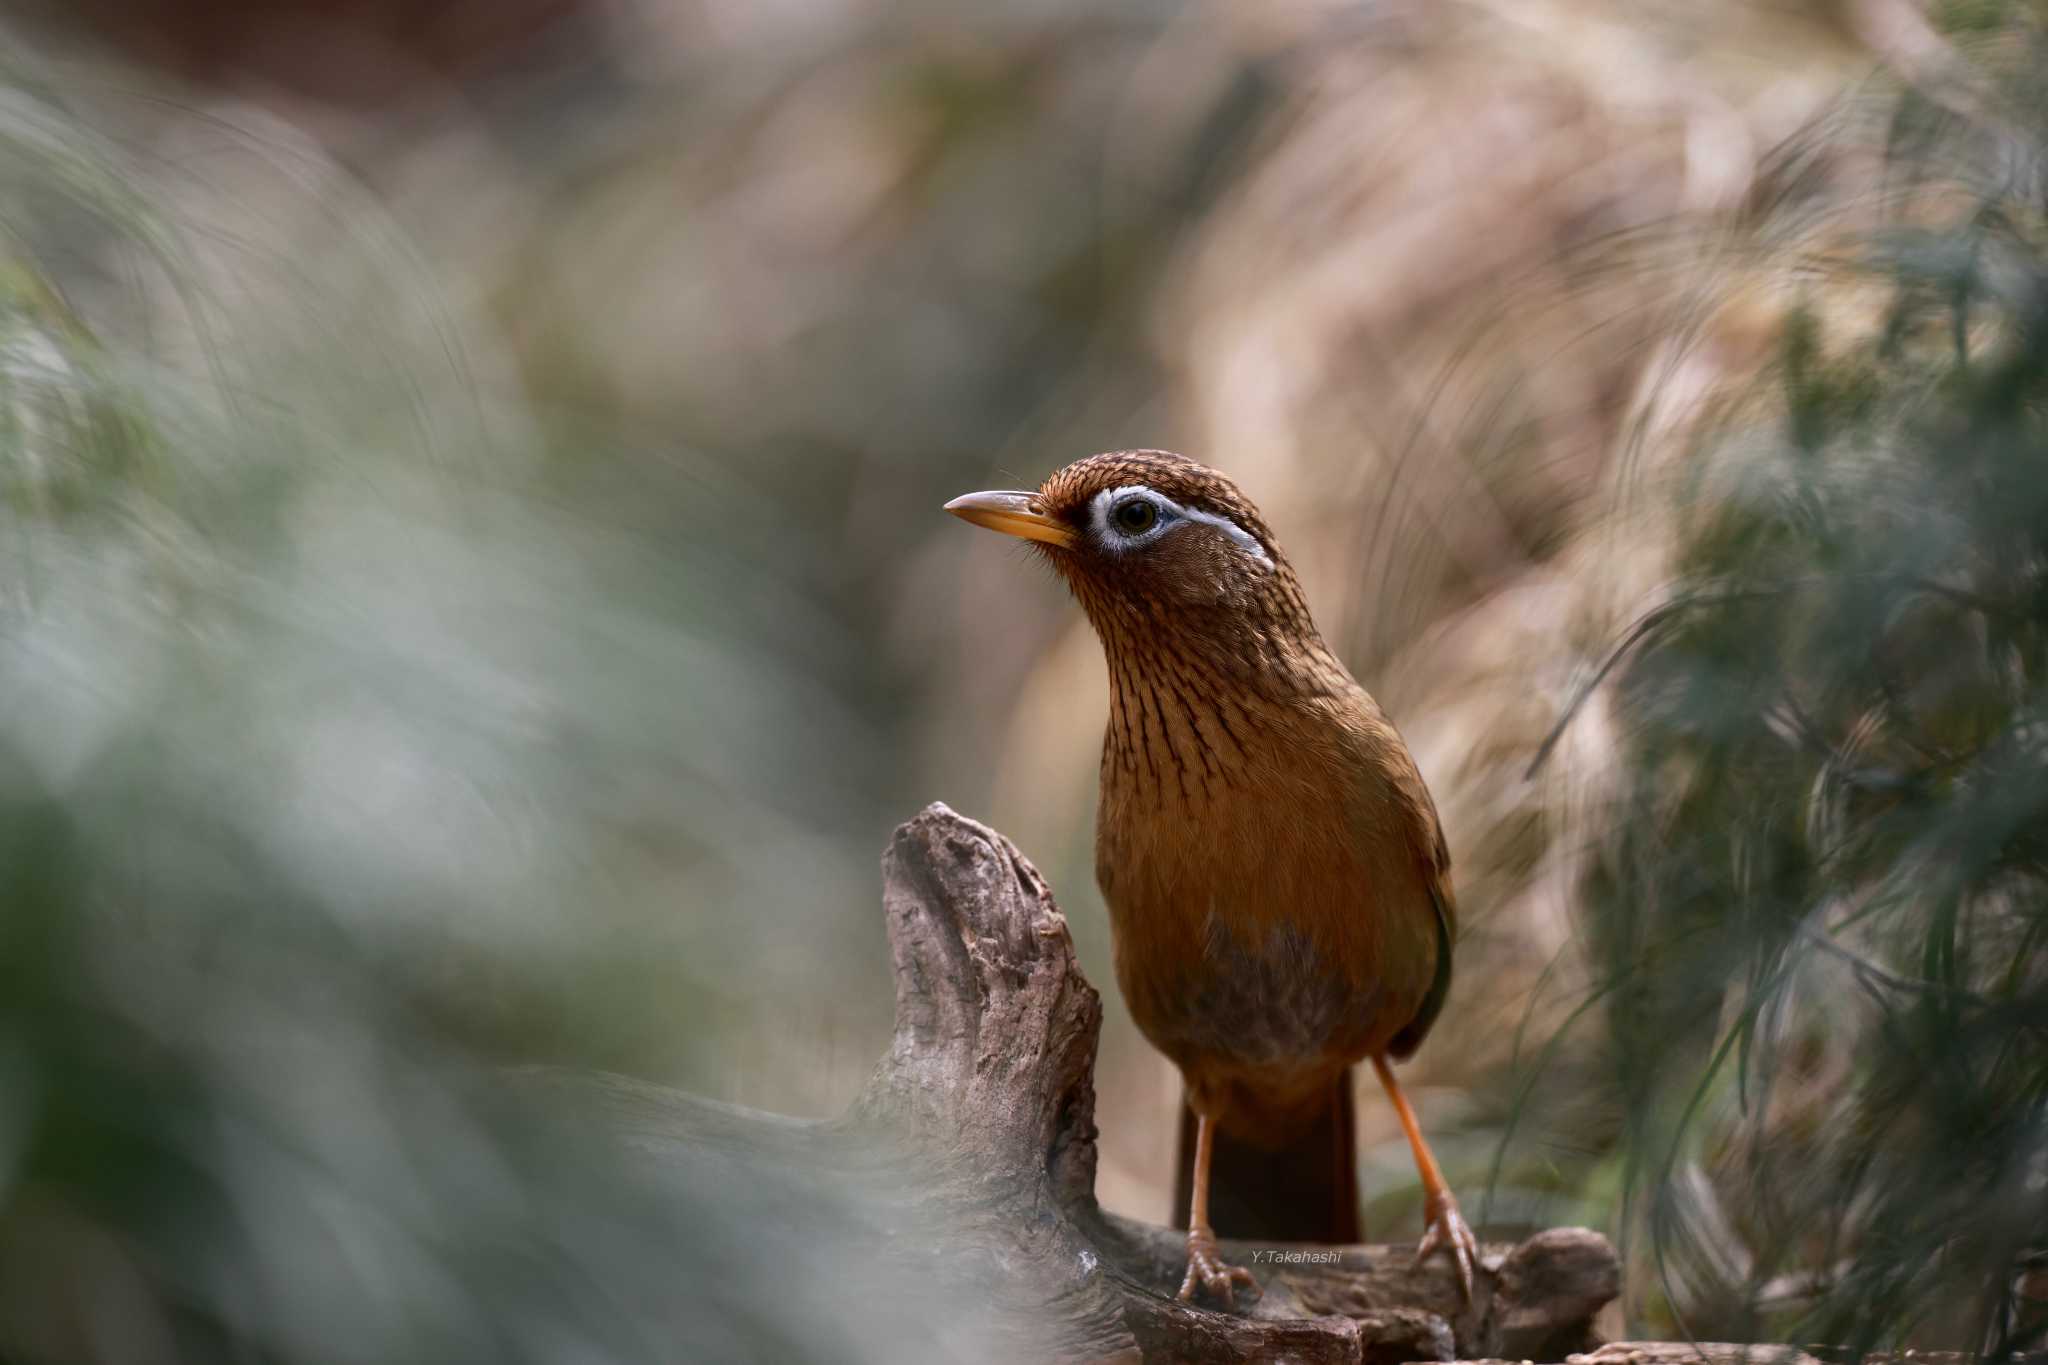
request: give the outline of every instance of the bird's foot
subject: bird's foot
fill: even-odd
[[[1177,1296],[1180,1301],[1193,1303],[1199,1289],[1220,1298],[1226,1307],[1235,1307],[1235,1288],[1241,1285],[1257,1295],[1262,1292],[1252,1273],[1242,1267],[1228,1265],[1220,1258],[1213,1232],[1205,1227],[1190,1230],[1187,1241],[1188,1267]]]
[[[1475,1237],[1463,1218],[1455,1199],[1447,1188],[1431,1194],[1426,1204],[1426,1231],[1418,1246],[1415,1260],[1419,1264],[1440,1248],[1448,1250],[1453,1258],[1465,1300],[1472,1298],[1474,1266],[1479,1262],[1479,1252]]]

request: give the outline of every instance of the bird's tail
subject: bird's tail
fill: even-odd
[[[1219,1236],[1236,1239],[1354,1243],[1363,1239],[1356,1160],[1354,1088],[1348,1071],[1332,1087],[1328,1099],[1279,1147],[1259,1147],[1219,1129],[1213,1136],[1210,1199],[1211,1224]],[[1195,1117],[1184,1101],[1182,1106],[1175,1201],[1176,1226],[1185,1228],[1192,1188]]]

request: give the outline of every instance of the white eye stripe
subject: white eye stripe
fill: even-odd
[[[1104,490],[1095,495],[1090,504],[1090,529],[1097,544],[1116,553],[1147,544],[1161,535],[1177,520],[1204,524],[1222,531],[1264,567],[1272,568],[1272,560],[1258,540],[1229,518],[1199,509],[1185,507],[1144,485],[1129,485]],[[1114,508],[1129,499],[1140,499],[1151,504],[1159,513],[1151,529],[1135,534],[1112,529],[1109,518]]]

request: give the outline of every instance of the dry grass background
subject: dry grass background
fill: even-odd
[[[1185,446],[1228,465],[1282,529],[1326,630],[1403,726],[1441,803],[1454,842],[1466,925],[1452,1005],[1414,1070],[1436,1124],[1470,1132],[1451,1157],[1468,1186],[1487,1179],[1515,1054],[1549,1037],[1578,999],[1571,946],[1572,782],[1596,781],[1602,755],[1595,716],[1574,734],[1574,760],[1531,782],[1523,773],[1586,665],[1651,596],[1660,579],[1661,516],[1641,487],[1678,458],[1700,404],[1767,361],[1781,304],[1745,242],[1773,153],[1868,71],[1868,55],[1823,11],[1730,7],[1689,15],[1561,6],[1380,7],[1368,21],[1309,6],[1243,34],[1190,22],[1206,39],[1273,52],[1284,93],[1233,189],[1198,228],[1160,284],[1148,332],[1172,379],[1168,424]],[[993,818],[1031,848],[1077,847],[1097,738],[1086,723],[1106,694],[1086,627],[1053,603],[1042,655],[1002,727]],[[1155,1217],[1166,1216],[1177,1081],[1126,1027],[1105,1046],[1105,1199]],[[1599,1148],[1599,1104],[1582,1095],[1521,1139],[1538,1153],[1557,1143],[1571,1166]],[[988,657],[991,602],[1016,589],[977,573],[959,587],[957,608],[967,658]],[[1397,1129],[1365,1086],[1364,1139],[1378,1188],[1407,1185]],[[1495,1206],[1510,1218],[1558,1213],[1527,1197]],[[1159,64],[1177,69],[1184,52],[1168,38]],[[1108,980],[1099,926],[1090,962]]]

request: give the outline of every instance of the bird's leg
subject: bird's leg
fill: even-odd
[[[1212,1121],[1206,1116],[1198,1114],[1188,1238],[1188,1268],[1178,1292],[1179,1301],[1192,1302],[1198,1289],[1218,1295],[1226,1305],[1234,1307],[1236,1286],[1240,1284],[1256,1293],[1260,1292],[1257,1282],[1247,1269],[1225,1264],[1220,1258],[1208,1215],[1208,1196],[1212,1147]]]
[[[1373,1056],[1372,1063],[1380,1081],[1392,1101],[1414,1155],[1425,1194],[1425,1233],[1418,1247],[1416,1259],[1418,1263],[1441,1246],[1451,1251],[1464,1295],[1469,1301],[1473,1288],[1473,1267],[1479,1256],[1475,1238],[1465,1221],[1422,1133],[1414,1113],[1384,1056]]]

